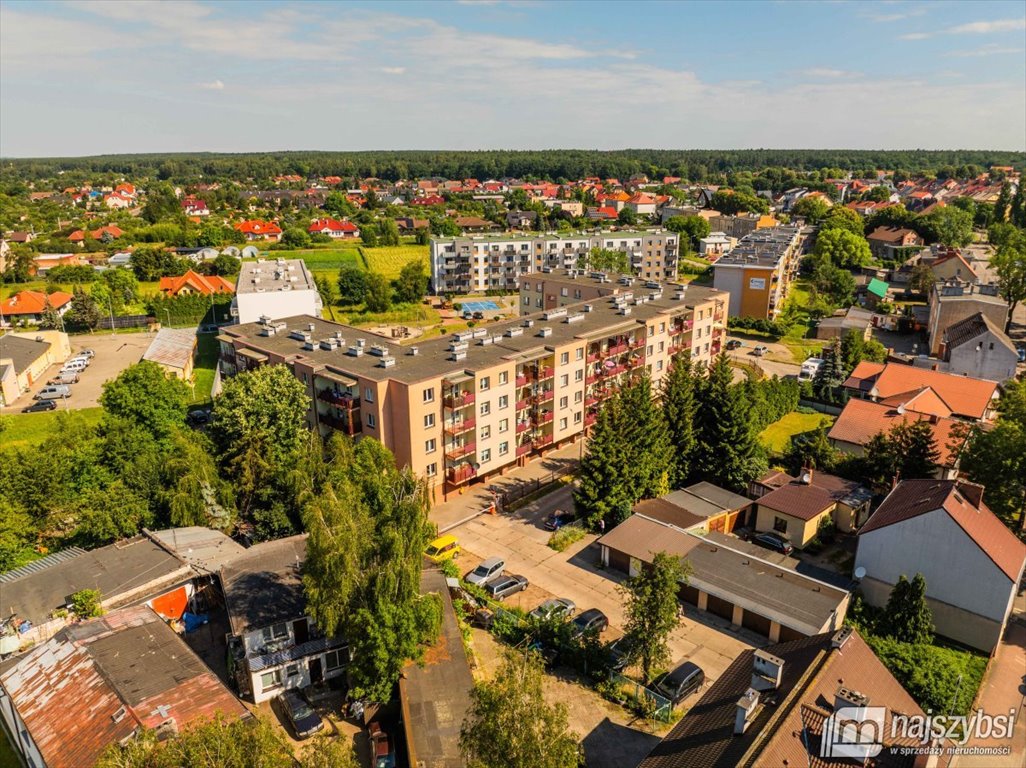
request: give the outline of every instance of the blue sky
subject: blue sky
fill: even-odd
[[[114,152],[537,148],[745,148],[749,147],[1026,149],[1026,2],[1019,0],[952,2],[540,2],[238,2],[220,3],[95,0],[88,2],[0,2],[0,156],[78,155]]]

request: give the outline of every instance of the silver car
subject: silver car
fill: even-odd
[[[484,561],[466,576],[465,581],[469,584],[480,586],[484,586],[503,573],[505,564],[501,558],[495,557],[491,557]]]
[[[574,602],[566,598],[552,598],[545,601],[529,613],[529,616],[542,621],[556,618],[564,620],[568,619],[576,610],[576,606]]]

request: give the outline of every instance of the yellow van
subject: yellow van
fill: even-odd
[[[438,563],[447,560],[455,559],[459,554],[461,550],[460,546],[456,537],[452,535],[443,535],[430,542],[425,552],[426,557],[433,562]]]

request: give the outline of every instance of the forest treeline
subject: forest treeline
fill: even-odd
[[[943,167],[976,165],[985,169],[993,165],[1026,168],[1026,153],[994,150],[770,150],[633,150],[443,151],[379,151],[335,152],[301,151],[269,153],[176,153],[101,155],[91,157],[3,159],[0,174],[6,183],[53,178],[60,172],[71,180],[109,173],[136,179],[155,178],[185,183],[207,180],[265,180],[284,175],[360,177],[375,177],[388,180],[431,177],[488,179],[508,177],[557,181],[593,177],[625,179],[640,173],[659,181],[664,176],[676,176],[698,183],[726,174],[778,167],[801,171],[833,169],[864,175],[883,169],[917,173],[934,173]]]

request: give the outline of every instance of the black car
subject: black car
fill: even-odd
[[[676,706],[688,696],[698,691],[704,682],[704,671],[692,662],[685,662],[672,671],[661,676],[653,683],[656,691],[671,701],[672,705]]]
[[[608,644],[606,648],[609,658],[611,668],[617,672],[621,672],[629,665],[630,659],[635,649],[635,644],[629,637],[624,636]]]
[[[766,532],[753,536],[751,541],[758,545],[786,555],[792,554],[793,548],[789,541],[779,534],[771,532]]]
[[[318,713],[314,711],[300,693],[294,690],[286,690],[276,697],[283,716],[287,719],[297,738],[301,740],[307,738],[324,729],[324,722]]]
[[[576,638],[590,632],[598,634],[605,630],[609,623],[608,619],[604,613],[597,609],[590,609],[583,612],[572,620],[572,633]]]
[[[726,348],[728,350],[732,350],[740,348],[744,345],[742,341],[734,339],[727,341]]]
[[[53,400],[40,400],[31,404],[27,407],[23,409],[22,413],[29,413],[51,411],[57,409],[57,403]]]
[[[570,523],[575,519],[573,514],[561,509],[557,509],[546,518],[543,525],[546,530],[555,531]]]
[[[522,591],[526,589],[529,583],[527,578],[519,575],[510,574],[506,574],[486,584],[485,590],[493,597],[501,600],[508,596]]]

